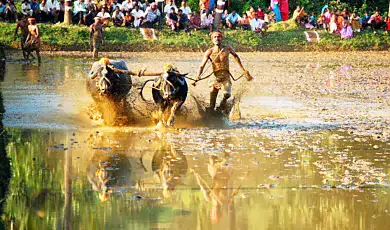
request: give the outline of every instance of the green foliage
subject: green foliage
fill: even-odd
[[[380,33],[376,36],[369,32],[358,34],[353,39],[341,40],[340,36],[327,34],[325,31],[319,31],[321,39],[320,43],[310,44],[305,41],[304,30],[299,29],[293,20],[277,23],[271,26],[265,38],[251,31],[234,30],[234,31],[229,30],[223,31],[225,38],[225,42],[231,45],[238,51],[278,51],[331,50],[388,50],[390,46],[390,36]],[[106,45],[102,47],[103,51],[154,51],[158,50],[171,51],[197,51],[204,50],[212,45],[206,30],[191,32],[191,37],[183,32],[176,32],[166,29],[158,32],[159,41],[144,41],[139,30],[131,30],[124,28],[111,27],[104,30]],[[65,51],[72,50],[89,51],[89,32],[88,28],[75,25],[69,26],[58,24],[54,25],[40,24],[42,47],[43,50],[60,50]],[[0,23],[0,42],[10,47],[19,48],[19,39],[13,39],[13,35],[15,24]]]
[[[195,11],[199,13],[200,11],[199,4],[199,0],[188,0],[187,3],[187,4],[191,9],[194,13]]]

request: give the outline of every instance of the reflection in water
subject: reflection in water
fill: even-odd
[[[122,154],[111,154],[101,150],[97,150],[92,158],[87,170],[88,174],[88,179],[92,186],[93,190],[98,191],[100,201],[107,201],[109,198],[109,194],[119,190],[123,187],[130,187],[131,165],[128,159]]]
[[[221,159],[216,156],[211,156],[209,160],[208,167],[208,173],[212,181],[211,186],[209,186],[205,180],[196,172],[194,172],[195,177],[198,184],[204,197],[204,199],[212,205],[210,211],[210,219],[213,224],[217,223],[221,220],[224,208],[229,215],[229,219],[232,221],[233,225],[230,226],[231,229],[235,229],[234,225],[235,221],[235,213],[234,198],[237,194],[241,186],[241,181],[236,185],[234,185],[232,180],[233,170],[232,166],[228,163],[226,158]]]

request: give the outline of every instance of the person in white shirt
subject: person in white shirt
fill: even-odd
[[[189,15],[191,14],[189,13],[193,13],[192,12],[189,6],[188,7],[186,1],[182,1],[181,6],[181,8],[180,8],[184,14]]]
[[[101,18],[101,20],[103,24],[103,25],[107,27],[111,18],[110,14],[107,11],[106,13],[106,9],[107,8],[103,7],[102,6],[101,11],[95,16]]]
[[[138,28],[142,22],[143,19],[145,14],[144,11],[141,10],[139,6],[140,5],[135,5],[135,7],[132,11],[131,14],[134,18],[134,27]]]
[[[210,15],[210,11],[207,11],[201,15],[201,28],[205,29],[209,29],[211,33],[212,29],[213,17],[211,13]]]
[[[255,14],[255,18],[251,20],[250,24],[251,26],[252,31],[254,31],[254,32],[263,34],[266,31],[267,27],[265,21],[259,18],[257,14]]]
[[[46,1],[47,0],[42,0],[41,5],[40,3],[41,18],[43,22],[51,21],[51,12],[49,7]]]
[[[131,0],[126,0],[122,2],[121,9],[122,12],[129,11],[131,11],[132,7],[133,9],[133,4]]]
[[[27,16],[31,17],[33,12],[31,8],[31,6],[28,0],[24,0],[22,5],[21,6],[22,11],[21,12],[22,14]]]
[[[53,16],[53,22],[56,23],[58,22],[58,19],[60,11],[60,5],[58,1],[56,0],[52,0],[51,11],[51,12]]]
[[[124,22],[124,18],[125,18],[123,13],[120,10],[118,5],[115,9],[115,10],[112,15],[112,19],[114,26],[122,26],[123,22]]]
[[[172,6],[174,9],[175,7],[175,11],[176,13],[178,9],[177,9],[176,5],[175,5],[173,0],[169,0],[168,4],[166,6],[165,4],[164,10],[164,14],[166,15],[170,14]]]
[[[74,8],[73,13],[74,17],[78,19],[78,23],[81,24],[85,24],[86,18],[85,20],[87,9],[86,11],[86,6],[83,1],[84,0],[78,0],[78,1],[74,3]]]

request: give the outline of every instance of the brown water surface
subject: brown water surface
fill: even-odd
[[[185,119],[174,129],[156,130],[148,117],[144,118],[146,125],[130,125],[123,127],[106,127],[99,121],[91,121],[85,111],[92,101],[85,89],[85,78],[92,63],[89,59],[65,57],[44,58],[41,66],[24,63],[19,59],[20,54],[11,54],[3,81],[0,85],[2,104],[5,109],[2,121],[6,129],[2,134],[7,144],[3,149],[11,160],[12,176],[3,208],[3,221],[8,229],[321,229],[387,229],[390,225],[390,166],[389,91],[390,53],[249,53],[241,54],[244,64],[257,80],[252,83],[236,81],[234,93],[240,100],[241,119],[228,121],[221,127],[206,122],[196,123],[194,99],[189,99],[185,106]],[[127,54],[125,58],[130,69],[147,67],[151,70],[160,70],[166,61],[172,62],[182,71],[194,76],[200,61],[200,55],[195,53],[165,53],[145,54]],[[191,94],[201,101],[207,101],[207,83],[203,83],[189,90]],[[232,64],[232,72],[236,77],[240,74],[236,65]],[[136,87],[144,79],[134,79]],[[145,109],[137,101],[133,106]]]

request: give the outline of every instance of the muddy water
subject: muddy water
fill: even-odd
[[[241,54],[244,64],[257,80],[253,83],[235,82],[234,95],[241,95],[241,119],[228,121],[222,128],[206,123],[194,125],[195,118],[181,123],[178,129],[155,130],[150,120],[145,126],[106,127],[99,121],[90,121],[85,109],[93,102],[85,90],[85,77],[91,64],[89,59],[62,57],[44,58],[41,66],[22,63],[16,54],[12,54],[1,87],[2,97],[4,134],[6,145],[1,151],[6,152],[11,161],[12,175],[3,207],[3,221],[7,228],[21,229],[263,229],[387,229],[390,224],[389,172],[390,142],[389,91],[390,55],[386,53],[261,53],[257,54]],[[181,71],[194,75],[200,60],[198,55],[186,53],[178,54],[157,53],[153,54],[126,54],[124,58],[131,69],[147,67],[151,70],[159,70],[167,60],[178,66]],[[189,90],[192,96],[206,100],[208,83],[204,82]],[[237,66],[232,63],[233,75],[240,76]],[[193,101],[189,100],[186,109],[192,111]],[[144,79],[134,79],[136,85]]]

